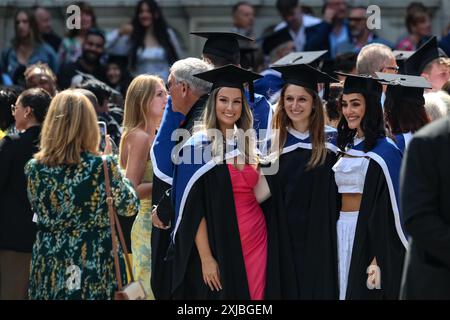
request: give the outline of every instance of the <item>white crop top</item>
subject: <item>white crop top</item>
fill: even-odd
[[[369,159],[362,157],[341,157],[332,168],[335,173],[335,180],[338,187],[338,192],[342,194],[343,193],[357,193],[362,194],[363,192],[365,180],[366,175],[369,164]]]

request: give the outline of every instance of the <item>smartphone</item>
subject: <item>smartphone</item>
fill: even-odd
[[[105,122],[103,121],[98,121],[98,125],[100,130],[101,139],[100,144],[100,149],[103,150],[106,144],[107,127]]]

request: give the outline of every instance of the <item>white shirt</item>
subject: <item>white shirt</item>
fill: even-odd
[[[304,14],[302,16],[303,23],[299,31],[296,34],[293,30],[289,29],[291,36],[294,40],[296,51],[304,51],[304,47],[306,43],[306,38],[305,29],[308,27],[316,25],[322,22],[323,21],[319,18],[312,16]],[[287,26],[287,23],[284,21],[280,23],[274,28],[274,31],[277,31]]]

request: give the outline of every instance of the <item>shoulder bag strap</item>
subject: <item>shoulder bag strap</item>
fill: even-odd
[[[134,280],[131,268],[131,264],[129,260],[128,251],[124,242],[123,235],[113,204],[113,198],[111,192],[109,174],[107,163],[105,157],[102,157],[105,179],[106,193],[107,197],[106,201],[108,206],[108,211],[111,229],[112,244],[114,255],[114,260],[116,276],[118,283],[118,290],[122,290],[123,285],[121,276],[120,271],[120,266],[118,252],[116,233],[116,227],[118,232],[122,248],[124,252],[127,267],[131,278],[131,282],[135,281]]]

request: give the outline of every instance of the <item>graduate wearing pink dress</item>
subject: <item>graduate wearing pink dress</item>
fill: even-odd
[[[173,260],[172,291],[174,299],[247,300],[278,299],[290,299],[298,297],[293,260],[290,254],[287,226],[284,216],[278,214],[281,203],[279,194],[266,199],[260,206],[254,193],[254,189],[259,179],[259,172],[249,165],[256,150],[239,150],[240,134],[228,138],[227,130],[235,128],[245,131],[252,129],[252,116],[245,98],[243,83],[251,83],[262,76],[232,65],[228,65],[223,67],[193,75],[200,79],[213,83],[212,91],[205,105],[205,112],[203,122],[204,128],[220,129],[226,140],[212,139],[205,130],[196,132],[183,146],[179,154],[187,157],[190,161],[182,161],[174,167],[172,197],[174,199],[175,221],[169,252]],[[247,164],[240,169],[228,164],[229,160],[245,159]],[[246,147],[257,148],[251,140]],[[224,154],[218,152],[222,141]]]

